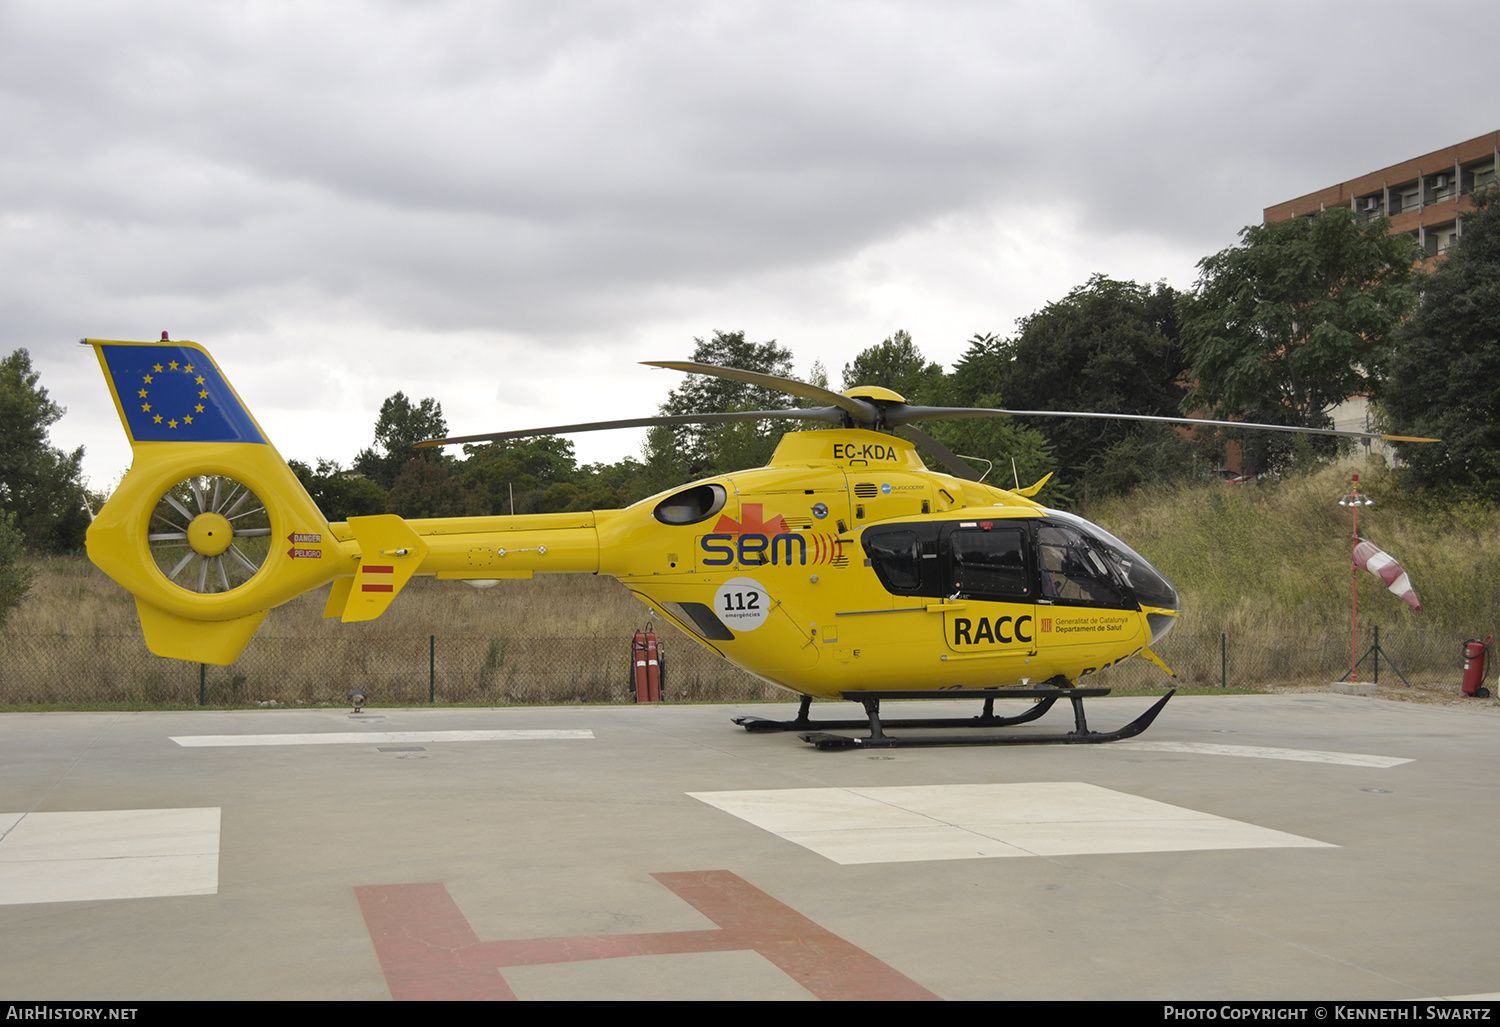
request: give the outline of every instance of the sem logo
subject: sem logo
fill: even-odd
[[[831,535],[792,532],[781,514],[765,520],[763,503],[744,503],[741,510],[742,519],[738,521],[726,515],[721,515],[712,534],[700,536],[701,564],[709,567],[722,566],[807,565],[810,551],[813,564],[830,562],[842,555],[841,549],[845,541]]]

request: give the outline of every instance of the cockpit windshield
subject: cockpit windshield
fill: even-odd
[[[1126,544],[1097,525],[1071,514],[1055,510],[1047,510],[1047,520],[1061,522],[1090,537],[1102,550],[1119,575],[1131,588],[1142,605],[1175,611],[1181,611],[1180,600],[1176,589],[1166,577]]]

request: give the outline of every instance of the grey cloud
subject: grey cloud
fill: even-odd
[[[795,305],[810,321],[860,305],[846,296],[809,296],[810,285],[842,280],[827,269],[934,222],[1056,212],[1074,246],[1133,236],[1198,257],[1226,246],[1264,206],[1494,128],[1492,52],[1500,17],[1493,5],[1106,3],[601,3],[137,4],[6,3],[0,15],[0,344],[47,352],[82,333],[142,336],[141,326],[191,325],[196,337],[254,337],[272,349],[293,344],[265,337],[287,321],[380,325],[429,333],[483,332],[575,352],[704,305],[702,334],[720,326],[724,306],[754,310],[756,288],[775,288],[783,315]],[[1054,254],[1061,233],[1036,235],[1037,259],[1070,266],[1087,253]],[[974,328],[1004,330],[1025,308]]]

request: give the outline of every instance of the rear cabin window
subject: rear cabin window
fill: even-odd
[[[977,529],[961,529],[953,531],[948,540],[950,574],[953,591],[962,596],[980,599],[1012,600],[1026,598],[1030,592],[1027,554],[1029,542],[1025,525],[987,530]]]
[[[922,594],[923,574],[922,566],[923,546],[916,530],[885,530],[866,533],[862,541],[870,564],[886,589],[894,594],[915,595]]]

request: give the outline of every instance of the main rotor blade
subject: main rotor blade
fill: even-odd
[[[765,419],[818,420],[839,424],[844,420],[842,411],[834,407],[818,408],[791,408],[783,410],[745,411],[680,415],[670,415],[566,425],[429,440],[416,444],[414,448],[427,448],[455,444],[502,441],[513,439],[611,429],[646,427],[662,425],[709,424]]]
[[[647,361],[642,364],[727,379],[774,390],[798,397],[832,405],[846,412],[862,425],[872,425],[878,422],[878,411],[872,404],[845,396],[817,386],[765,373],[686,361]]]
[[[911,425],[906,424],[895,427],[894,432],[907,438],[926,450],[939,460],[950,473],[957,477],[977,482],[982,476],[973,468],[936,439]]]
[[[912,421],[980,418],[998,416],[1017,416],[1062,417],[1127,420],[1198,426],[1213,426],[1234,429],[1263,430],[1404,442],[1437,443],[1440,439],[1395,435],[1364,431],[1317,428],[1197,418],[1093,412],[1016,410],[993,408],[975,408],[906,406],[887,410],[887,422],[893,425],[903,425]]]

